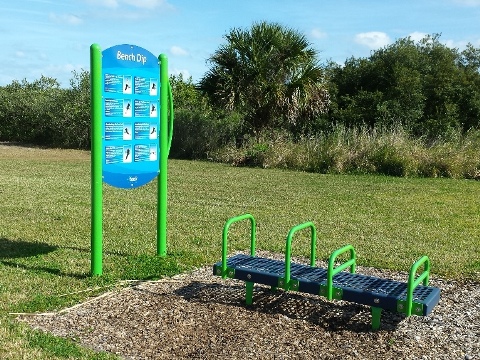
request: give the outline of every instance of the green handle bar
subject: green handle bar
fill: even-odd
[[[224,226],[223,232],[222,249],[222,278],[226,279],[227,265],[227,251],[228,253],[227,242],[228,232],[230,227],[233,223],[248,219],[250,220],[251,226],[251,246],[250,255],[255,257],[256,235],[256,223],[254,218],[251,214],[245,213],[247,214],[240,215],[229,219]]]
[[[169,155],[171,149],[173,134],[174,111],[173,102],[173,98],[171,86],[170,82],[168,82],[168,96],[169,102],[168,100],[169,106],[169,126],[168,135],[169,133],[168,139],[167,152]]]
[[[411,266],[407,288],[406,311],[406,316],[410,316],[412,312],[413,302],[413,292],[416,287],[423,281],[423,285],[427,287],[429,280],[430,265],[430,261],[427,256],[423,256]],[[418,268],[422,265],[424,265],[423,272],[419,275],[417,279],[414,278],[418,270]]]
[[[291,244],[294,233],[298,231],[309,227],[311,230],[311,247],[310,262],[310,266],[315,266],[316,254],[316,228],[312,222],[307,222],[295,226],[290,230],[286,240],[285,266],[285,287],[288,291],[289,284],[291,279]]]
[[[351,245],[347,245],[333,252],[330,257],[328,266],[327,275],[327,299],[332,301],[333,295],[333,276],[347,268],[350,267],[350,272],[355,274],[356,258],[355,248]],[[337,267],[335,267],[335,261],[338,256],[344,253],[350,251],[350,259]]]

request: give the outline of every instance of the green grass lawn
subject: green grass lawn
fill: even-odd
[[[54,310],[71,305],[116,286],[123,279],[149,279],[170,275],[197,266],[214,263],[221,258],[221,236],[224,223],[228,218],[248,212],[255,216],[257,223],[257,248],[282,253],[289,228],[306,221],[313,221],[317,229],[317,257],[325,260],[333,250],[351,243],[357,250],[358,264],[405,271],[423,254],[430,256],[433,275],[455,279],[469,278],[476,281],[480,280],[480,215],[479,206],[480,182],[467,180],[328,175],[234,167],[213,163],[170,160],[169,164],[168,203],[168,257],[161,259],[156,257],[156,181],[135,190],[121,190],[104,185],[104,245],[103,276],[92,278],[90,274],[90,154],[84,151],[39,149],[0,145],[0,359],[98,358],[98,354],[79,348],[72,342],[32,331],[16,323],[10,313]],[[230,250],[249,249],[249,228],[246,222],[231,227]],[[309,233],[303,232],[294,238],[293,255],[309,255]]]

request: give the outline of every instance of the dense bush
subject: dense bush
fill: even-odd
[[[2,121],[2,125],[0,129],[0,140],[5,140],[27,142],[45,145],[54,143],[55,133],[59,131],[57,124],[58,115],[61,113],[62,108],[63,92],[60,88],[58,82],[54,79],[43,77],[31,83],[25,81],[21,82],[14,82],[0,90],[0,117]]]
[[[229,113],[221,115],[212,113],[207,113],[196,110],[179,109],[175,111],[174,131],[170,156],[174,158],[189,159],[201,159],[210,158],[210,153],[224,146],[229,143],[235,142],[236,135],[240,133],[243,125],[243,118],[239,115],[235,113]]]
[[[65,90],[62,112],[60,119],[63,133],[56,145],[60,147],[78,148],[82,148],[86,149],[90,148],[90,129],[91,125],[90,108],[90,79],[89,72],[83,70],[79,72],[73,72],[73,77],[70,81],[70,88]]]
[[[208,102],[207,98],[198,91],[190,78],[185,80],[181,74],[176,76],[172,75],[170,79],[175,106],[174,129],[170,156],[175,158],[190,159],[201,159],[208,158],[210,152],[224,146],[230,142],[235,141],[236,136],[242,133],[243,121],[243,117],[235,112],[230,112],[215,110]]]
[[[438,35],[432,35],[416,43],[411,38],[399,39],[394,43],[376,51],[368,58],[349,58],[343,66],[331,63],[327,68],[330,79],[329,88],[332,105],[326,118],[331,122],[349,127],[367,126],[371,128],[382,126],[401,126],[415,136],[427,138],[433,141],[440,138],[446,139],[456,134],[458,129],[465,132],[472,128],[478,128],[480,124],[480,50],[469,44],[464,51],[450,48],[441,43]]]
[[[78,148],[88,148],[90,144],[90,105],[89,74],[85,70],[79,73],[73,72],[74,77],[71,81],[71,88],[63,90],[55,79],[43,77],[30,83],[26,81],[19,82],[15,81],[11,84],[0,88],[0,141],[11,141],[48,146]]]
[[[370,129],[366,127],[349,129],[339,125],[333,132],[317,134],[317,136],[307,137],[294,141],[290,133],[277,131],[271,132],[263,132],[257,136],[250,138],[240,147],[231,144],[211,153],[212,160],[230,163],[235,166],[260,166],[266,168],[281,168],[323,173],[348,174],[381,174],[393,176],[416,177],[444,177],[480,179],[480,130],[470,131],[463,135],[459,132],[454,140],[436,142],[432,144],[413,137],[400,127],[384,130]]]

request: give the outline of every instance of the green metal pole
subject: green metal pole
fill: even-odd
[[[227,259],[228,247],[227,242],[228,232],[230,227],[233,223],[248,219],[250,220],[251,228],[251,238],[250,245],[251,243],[251,248],[250,252],[251,256],[255,256],[256,238],[256,222],[254,218],[251,214],[247,213],[245,214],[230,218],[225,224],[223,229],[222,242],[222,275],[224,279],[226,278],[227,268]]]
[[[168,178],[167,174],[168,168],[168,144],[169,140],[168,131],[168,85],[169,80],[168,75],[168,60],[166,55],[162,54],[158,57],[160,64],[160,140],[160,150],[159,163],[160,172],[158,179],[158,193],[157,216],[157,255],[162,256],[166,256],[166,244],[167,210],[167,184]]]
[[[103,215],[102,202],[102,53],[99,44],[92,44],[90,48],[90,65],[91,87],[91,275],[102,275],[102,219]]]
[[[426,256],[422,256],[418,261],[413,264],[411,268],[409,273],[409,277],[407,289],[406,308],[405,315],[409,317],[412,313],[413,303],[413,293],[415,288],[422,282],[424,286],[427,286],[429,281],[430,265],[430,259]],[[425,266],[423,272],[419,276],[415,281],[416,272],[417,274],[418,269],[421,265]]]
[[[315,259],[316,255],[315,251],[316,247],[316,230],[315,225],[311,222],[306,222],[295,226],[289,231],[286,241],[285,262],[285,271],[284,284],[283,288],[286,290],[290,290],[291,270],[291,258],[292,238],[295,232],[310,227],[311,231],[311,253],[310,266],[315,266]]]

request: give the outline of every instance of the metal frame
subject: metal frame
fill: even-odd
[[[316,229],[313,223],[309,222],[293,227],[287,235],[285,261],[264,258],[255,256],[255,219],[250,213],[228,219],[223,231],[222,254],[222,261],[214,264],[213,271],[214,275],[246,281],[246,305],[252,304],[254,283],[264,284],[275,288],[280,287],[286,291],[291,290],[323,296],[329,300],[339,299],[366,305],[371,307],[372,319],[372,329],[377,330],[380,326],[381,314],[383,309],[403,313],[407,316],[414,315],[427,316],[439,301],[441,289],[428,286],[430,267],[430,262],[427,256],[423,256],[411,266],[408,282],[402,282],[354,273],[356,269],[356,252],[351,244],[334,251],[330,256],[327,270],[315,266]],[[227,253],[227,241],[229,228],[235,222],[247,219],[251,221],[251,248],[250,255],[239,254],[228,258]],[[291,263],[291,243],[294,233],[305,228],[311,228],[311,249],[310,265]],[[338,263],[338,258],[345,253],[349,253],[349,258],[343,262]],[[423,264],[423,271],[417,277],[417,272]]]

